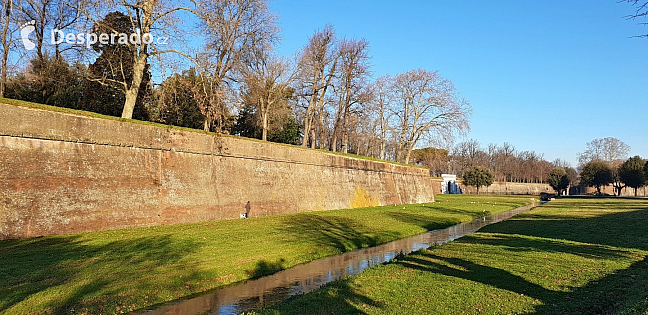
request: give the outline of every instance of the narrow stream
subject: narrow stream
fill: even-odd
[[[484,226],[502,221],[529,210],[537,204],[531,204],[526,206],[456,225],[443,229],[430,231],[416,236],[395,241],[379,246],[357,250],[334,256],[323,258],[260,278],[221,288],[190,299],[163,305],[157,309],[142,312],[147,315],[160,314],[170,315],[179,314],[238,314],[258,310],[267,305],[271,305],[283,301],[289,297],[314,291],[323,285],[347,276],[355,275],[372,266],[390,261],[397,255],[402,252],[406,254],[435,245],[440,245],[477,231]]]

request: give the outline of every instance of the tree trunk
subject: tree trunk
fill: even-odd
[[[309,138],[311,130],[311,124],[312,120],[311,115],[311,110],[310,105],[306,112],[304,119],[304,130],[302,142],[302,146],[307,147],[309,142]]]
[[[0,98],[4,97],[4,93],[6,88],[7,76],[7,61],[9,52],[8,35],[8,31],[10,19],[9,15],[7,14],[6,17],[5,23],[3,27],[2,34],[2,45],[3,51],[1,71],[0,84]],[[11,2],[8,2],[7,5],[9,6]],[[10,11],[7,9],[7,13]]]
[[[136,88],[132,87],[128,89],[127,89],[125,93],[125,102],[121,117],[123,118],[132,119],[134,108],[139,90],[139,88]]]
[[[347,118],[347,112],[349,107],[348,102],[348,95],[350,92],[348,87],[347,90],[347,97],[345,101],[346,103],[344,109],[344,111],[342,117],[342,124],[340,130],[341,134],[342,132],[342,137],[341,152],[346,153],[348,153],[348,149]]]
[[[264,112],[262,109],[262,139],[263,141],[267,141],[268,122],[268,112],[267,108]]]
[[[409,164],[410,158],[411,158],[411,154],[413,150],[414,145],[414,141],[412,144],[407,146],[405,149],[407,150],[406,152],[405,159],[404,163]]]
[[[142,81],[145,68],[147,60],[147,56],[145,53],[141,53],[135,60],[133,67],[133,76],[132,81],[125,94],[125,102],[121,117],[128,119],[132,119],[134,109],[137,99]]]
[[[203,130],[209,132],[211,128],[211,122],[209,118],[207,117],[205,117],[203,124]]]

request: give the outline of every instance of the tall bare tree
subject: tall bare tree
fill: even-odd
[[[359,105],[366,104],[369,99],[369,93],[366,88],[366,84],[369,74],[369,68],[368,43],[365,39],[357,40],[348,40],[344,39],[339,45],[339,56],[340,60],[339,65],[338,99],[331,145],[332,151],[337,151],[339,137],[341,140],[341,151],[345,153],[348,152],[349,133],[349,127],[348,123],[350,118],[352,107]]]
[[[262,134],[262,140],[267,141],[269,116],[272,111],[283,102],[286,103],[291,92],[288,88],[295,76],[295,71],[292,69],[287,61],[281,58],[263,53],[263,55],[251,63],[244,71],[243,76],[245,84],[242,89],[244,98],[247,99],[247,103],[254,104],[261,116]]]
[[[223,90],[240,80],[236,75],[247,64],[251,64],[257,56],[263,56],[261,52],[270,50],[273,44],[278,38],[279,29],[276,25],[276,17],[268,11],[266,0],[215,0],[200,2],[197,7],[202,20],[203,28],[207,43],[205,47],[206,51],[200,59],[201,66],[208,71],[213,83],[213,89],[219,93],[211,93],[215,97],[221,97],[227,93]],[[208,114],[205,123],[205,130],[209,130],[212,123]],[[211,106],[224,103],[223,98],[210,102]]]
[[[157,39],[166,37],[170,31],[177,29],[173,26],[177,21],[179,12],[186,12],[202,18],[197,7],[199,3],[192,1],[190,6],[186,6],[182,3],[175,1],[147,0],[108,0],[104,1],[98,1],[86,7],[82,11],[88,19],[94,23],[94,28],[106,29],[110,33],[118,34],[122,33],[111,25],[104,22],[102,18],[105,13],[111,11],[119,11],[128,17],[130,28],[134,33],[126,34],[127,38],[118,41],[120,45],[125,45],[132,57],[122,59],[120,64],[112,65],[116,72],[122,69],[129,69],[133,74],[126,76],[120,76],[125,79],[115,79],[115,76],[92,78],[97,82],[115,87],[124,92],[125,99],[121,117],[130,119],[133,115],[134,108],[149,65],[149,57],[157,57],[169,53],[174,53],[185,57],[194,60],[191,56],[184,52],[171,48],[159,49]],[[102,10],[90,11],[98,6],[103,8]],[[180,41],[181,36],[176,36],[172,40]],[[139,38],[132,37],[135,33],[139,34]],[[109,41],[114,41],[111,36]]]
[[[596,160],[600,160],[605,162],[612,166],[611,163],[618,160],[624,160],[628,158],[630,147],[622,141],[616,138],[610,137],[600,139],[594,139],[586,144],[586,150],[579,154],[579,163],[581,167],[590,162]]]
[[[634,13],[627,16],[625,17],[628,19],[634,20],[639,19],[644,19],[648,17],[648,1],[630,0],[624,0],[629,3],[635,8],[635,12]],[[648,34],[644,34],[642,35],[634,36],[636,37],[648,37]],[[638,24],[642,25],[648,25],[647,21]]]
[[[392,105],[393,110],[398,120],[398,138],[397,161],[409,162],[412,151],[421,138],[450,138],[458,133],[469,129],[468,117],[471,113],[471,108],[468,102],[459,96],[451,81],[443,78],[436,72],[420,69],[409,71],[396,76],[392,85],[393,100]]]
[[[390,89],[392,80],[392,76],[386,75],[377,79],[374,85],[373,94],[373,100],[374,100],[372,108],[377,122],[377,136],[379,143],[379,159],[386,159],[386,152],[388,139],[388,135],[391,129],[390,125],[391,113],[389,109],[389,105],[391,98]]]
[[[488,155],[481,147],[480,143],[476,139],[472,139],[458,143],[454,148],[452,153],[453,157],[458,163],[460,167],[460,170],[464,170],[470,168],[478,166],[486,167],[490,167],[488,161],[490,160]],[[495,170],[492,167],[491,170]]]
[[[302,146],[308,146],[309,140],[313,140],[311,146],[315,148],[315,134],[313,126],[315,118],[319,115],[321,121],[326,98],[326,94],[335,76],[340,55],[335,38],[335,33],[332,26],[326,26],[323,30],[316,32],[310,39],[308,44],[303,50],[299,58],[300,75],[299,77],[301,94],[307,101],[305,107]]]
[[[12,7],[13,1],[8,0],[2,2],[2,6],[0,14],[2,17],[1,45],[2,53],[2,62],[0,68],[0,97],[4,97],[4,93],[6,88],[7,83],[8,71],[8,57],[10,53],[10,48],[13,43],[13,30],[9,29],[12,23]]]
[[[75,48],[71,45],[63,49],[65,41],[58,37],[60,33],[54,30],[65,30],[74,25],[81,26],[79,23],[85,22],[85,16],[81,12],[87,8],[87,0],[16,0],[13,6],[16,15],[16,19],[23,23],[33,21],[34,32],[36,39],[35,48],[37,59],[42,63],[47,53],[47,46],[46,35],[52,34],[55,37],[50,39],[54,42],[54,56],[61,59],[63,50]]]

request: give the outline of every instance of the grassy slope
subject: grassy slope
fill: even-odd
[[[265,313],[298,314],[398,314],[402,313],[415,314],[502,314],[521,313],[560,314],[599,314],[603,313],[648,314],[648,200],[610,199],[559,199],[535,209],[528,213],[495,225],[488,226],[477,233],[448,244],[415,253],[395,262],[369,269],[357,276],[333,283],[322,289],[276,306]]]
[[[175,129],[190,132],[194,132],[236,138],[258,142],[265,142],[259,139],[242,137],[233,135],[223,134],[219,134],[202,130],[170,125],[147,121],[143,121],[131,119],[126,119],[118,117],[100,114],[92,112],[80,110],[35,103],[25,101],[6,98],[0,98],[0,103],[10,105],[30,108],[70,114],[81,116],[111,120],[165,128]],[[282,143],[272,143],[275,145],[288,146],[306,150],[316,150],[324,153],[337,155],[360,159],[386,163],[417,168],[426,168],[421,166],[390,161],[359,155],[348,153],[337,152],[321,149],[311,149],[300,146]]]
[[[299,214],[179,225],[108,231],[0,242],[0,313],[13,314],[34,313],[110,313],[141,308],[198,293],[234,282],[265,274],[323,257],[362,247],[371,246],[469,220],[481,215],[485,209],[488,214],[503,211],[531,202],[529,197],[460,196],[441,195],[434,204],[382,207],[305,213]]]

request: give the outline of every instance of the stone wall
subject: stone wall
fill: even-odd
[[[298,147],[122,121],[95,118],[0,104],[0,239],[28,237],[98,230],[240,218],[249,201],[252,217],[309,211],[393,204],[430,202],[434,201],[432,183],[427,170],[342,156]]]
[[[621,196],[631,197],[635,196],[635,192],[634,188],[627,187],[622,189]],[[615,195],[614,187],[612,185],[608,185],[601,188],[601,193],[609,195]],[[648,196],[648,187],[644,186],[644,187],[637,189],[637,197],[644,197]],[[579,187],[579,189],[587,194],[597,194],[597,191],[595,187]]]
[[[504,182],[494,182],[490,187],[481,187],[479,193],[484,194],[511,195],[538,195],[542,192],[556,193],[548,184],[536,183],[526,183]],[[459,179],[458,183],[463,193],[468,194],[476,194],[476,188],[464,185]],[[438,179],[434,178],[434,193],[441,193],[441,187],[442,179]]]
[[[550,185],[541,183],[526,183],[504,182],[494,182],[491,186],[480,188],[480,194],[516,195],[538,195],[542,192],[547,192],[554,195],[556,192]],[[591,194],[596,194],[596,188],[592,187],[581,187],[571,187],[569,193],[570,195]],[[464,185],[461,180],[457,181],[463,193],[470,194],[476,194],[476,188]],[[444,181],[440,178],[432,178],[434,193],[441,193],[441,183]],[[648,197],[648,186],[637,189],[637,197]],[[602,194],[612,195],[614,194],[614,190],[613,186],[609,185],[601,188]],[[620,195],[628,197],[634,197],[634,189],[625,187]]]

